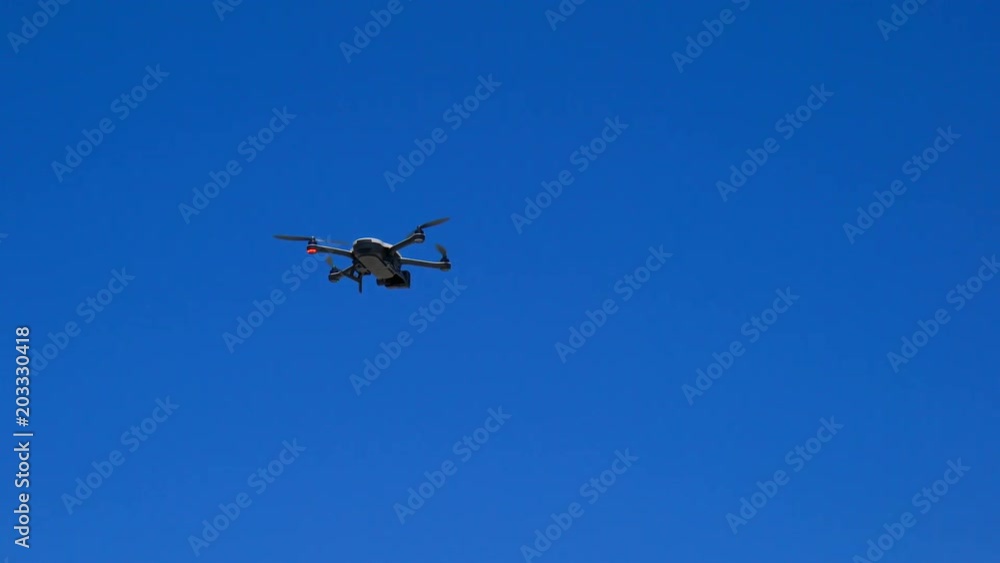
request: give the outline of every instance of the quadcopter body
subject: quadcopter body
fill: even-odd
[[[362,238],[355,240],[350,249],[329,246],[323,243],[348,245],[341,241],[328,241],[309,236],[274,235],[277,239],[307,242],[306,252],[310,254],[324,253],[329,255],[326,260],[331,269],[328,275],[329,281],[334,283],[345,277],[357,283],[361,293],[364,276],[370,275],[375,277],[377,285],[389,289],[409,289],[411,282],[411,272],[404,266],[413,266],[431,268],[448,271],[451,267],[446,251],[440,244],[436,246],[441,255],[440,261],[431,261],[408,258],[401,255],[400,250],[408,246],[425,242],[424,229],[446,222],[449,218],[442,218],[419,226],[408,237],[396,244],[390,244],[375,238]],[[338,256],[351,259],[351,265],[343,270],[337,268],[332,256]]]

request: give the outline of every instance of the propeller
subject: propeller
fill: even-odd
[[[350,246],[351,243],[344,241],[337,240],[319,239],[313,236],[280,235],[274,235],[274,238],[281,240],[292,241],[297,241],[308,242],[314,244],[321,243],[325,243],[337,245]]]
[[[326,262],[330,267],[332,271],[338,271],[338,270],[334,263],[333,258],[329,255],[327,255],[325,260]]]
[[[428,228],[439,225],[446,222],[451,218],[445,216],[444,218],[440,218],[423,224],[419,226],[415,229],[415,232],[422,233],[423,229]]]
[[[441,261],[446,263],[449,262],[449,261],[445,247],[439,244],[434,245],[441,255]]]

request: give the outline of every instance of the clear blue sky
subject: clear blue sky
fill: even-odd
[[[386,1],[317,8],[288,3],[243,2],[221,19],[210,0],[179,5],[71,3],[5,55],[5,125],[0,254],[7,344],[20,324],[31,327],[30,550],[14,546],[16,440],[8,438],[5,555],[13,562],[176,562],[196,560],[192,542],[226,503],[250,502],[197,556],[201,561],[366,562],[852,561],[907,511],[915,518],[882,561],[993,561],[998,542],[996,323],[1000,278],[985,281],[971,300],[952,292],[1000,250],[996,173],[996,10],[989,2],[929,2],[885,38],[876,21],[892,17],[892,2],[807,2],[585,3],[553,29],[544,12],[558,3],[403,2],[389,24],[348,62],[341,49]],[[312,266],[302,244],[273,240],[272,233],[400,240],[419,223],[452,216],[405,254],[434,260],[433,242],[447,245],[453,271],[415,270],[410,291],[327,283],[325,265],[296,281],[292,267]],[[403,330],[409,344],[359,396],[350,380]],[[564,169],[573,181],[528,225],[511,220]],[[948,319],[906,364],[888,357],[940,308]],[[281,301],[248,338],[228,348],[223,336],[279,289]],[[396,506],[444,463],[445,485],[401,523]],[[724,9],[734,10],[717,37],[679,69],[673,57]],[[392,190],[383,175],[428,137],[435,151]],[[613,314],[572,353],[557,354],[557,345],[606,303]],[[724,200],[718,187],[749,152],[768,160]],[[843,226],[895,185],[894,202],[860,234]],[[732,524],[748,498],[780,470],[776,494],[744,523]],[[82,480],[111,457],[121,464],[83,501],[68,501]],[[39,7],[28,1],[4,4],[4,31],[17,33]],[[67,163],[66,149],[103,122],[106,131],[91,154]],[[237,172],[215,198],[194,203],[194,192],[229,165]],[[572,509],[571,526],[543,552],[535,534]],[[245,140],[272,124],[281,129],[261,151]],[[921,491],[946,476],[954,483],[931,505]],[[603,134],[611,140],[592,161],[577,150]],[[659,268],[636,289],[626,278],[647,262]],[[144,442],[129,434],[154,414],[162,419]],[[474,452],[460,443],[486,424],[488,441]],[[255,472],[272,464],[281,474],[262,490]],[[51,335],[65,346],[47,362],[40,354]],[[481,98],[465,116],[451,109],[478,90]],[[938,143],[933,165],[906,163]],[[588,484],[615,467],[621,472],[610,487]],[[445,282],[465,287],[440,310]],[[698,382],[717,354],[729,366]],[[958,461],[971,469],[960,477],[947,470]],[[807,462],[794,448],[820,448]],[[156,401],[178,405],[165,418]],[[510,417],[487,423],[492,408]],[[289,458],[284,442],[305,448]],[[137,86],[138,103],[120,100]]]

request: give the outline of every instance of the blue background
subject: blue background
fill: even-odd
[[[543,12],[557,3],[410,3],[348,63],[341,49],[385,2],[325,6],[245,1],[221,19],[209,0],[191,3],[69,4],[5,60],[1,263],[4,329],[30,324],[34,355],[71,321],[81,330],[32,380],[31,550],[5,546],[10,562],[175,562],[195,559],[188,540],[242,491],[253,501],[199,557],[205,561],[516,561],[553,514],[581,501],[585,513],[540,557],[544,561],[848,561],[908,509],[917,521],[883,561],[996,561],[998,542],[996,322],[1000,280],[992,280],[964,309],[955,312],[945,297],[1000,248],[995,177],[997,68],[994,3],[929,1],[886,41],[875,22],[892,14],[891,2],[753,2],[680,73],[671,56],[731,3],[586,2],[553,30]],[[410,291],[327,283],[324,265],[292,289],[285,272],[309,259],[300,243],[275,241],[272,233],[401,240],[420,222],[452,216],[406,255],[434,260],[433,242],[448,245],[453,271],[415,270]],[[206,208],[186,222],[178,208],[238,153],[238,146],[285,106],[296,118]],[[825,416],[844,428],[734,535],[725,517],[786,463],[786,453],[815,436]],[[458,471],[402,526],[392,508],[446,460],[456,460]],[[439,126],[449,137],[393,192],[382,174]],[[842,227],[898,178],[908,190],[852,245]],[[781,148],[725,203],[715,186],[770,136]],[[952,319],[896,374],[886,357],[941,307]],[[565,168],[576,180],[519,235],[510,218]],[[691,405],[680,390],[736,339],[747,351]],[[404,329],[414,340],[359,397],[349,379]],[[106,117],[117,127],[60,183],[51,164]],[[553,348],[608,298],[620,307],[564,364]],[[962,136],[917,182],[909,182],[900,168],[948,126]],[[629,127],[587,170],[578,173],[569,156],[617,116]],[[972,469],[930,511],[920,515],[910,501],[959,458]],[[117,448],[126,461],[69,515],[62,498]],[[787,287],[801,298],[752,345],[740,329]],[[222,338],[276,289],[287,297],[244,343],[228,350]],[[500,407],[512,417],[464,464],[452,447]],[[787,141],[774,124],[823,85],[835,94]],[[118,438],[168,397],[180,407],[131,453]],[[124,121],[110,107],[116,98],[140,84],[149,64],[170,73]],[[579,491],[626,449],[639,459],[591,506]],[[442,116],[490,74],[501,86],[454,131]],[[613,288],[661,245],[674,256],[627,300]],[[307,449],[259,496],[247,477],[279,456],[286,439]],[[455,278],[467,288],[420,334],[410,320]],[[135,278],[99,314],[80,316],[77,306],[106,288],[116,268]],[[39,7],[28,1],[4,3],[0,20],[11,33]],[[12,543],[15,455],[8,450],[5,531]]]

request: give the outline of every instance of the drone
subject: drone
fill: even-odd
[[[343,241],[319,239],[313,236],[273,235],[280,240],[307,242],[306,250],[308,254],[322,253],[349,258],[352,262],[350,266],[343,270],[338,269],[331,256],[327,256],[326,261],[331,268],[327,280],[334,283],[345,277],[358,284],[359,293],[362,292],[364,275],[374,275],[377,285],[389,289],[410,289],[411,277],[410,271],[404,270],[402,266],[416,266],[448,271],[451,267],[445,248],[437,243],[436,248],[441,255],[440,261],[421,260],[403,257],[399,251],[408,246],[425,242],[424,229],[441,224],[450,219],[445,217],[419,225],[407,238],[395,244],[389,244],[374,238],[359,238],[352,244]],[[350,250],[333,246],[326,246],[326,244],[350,246]]]

